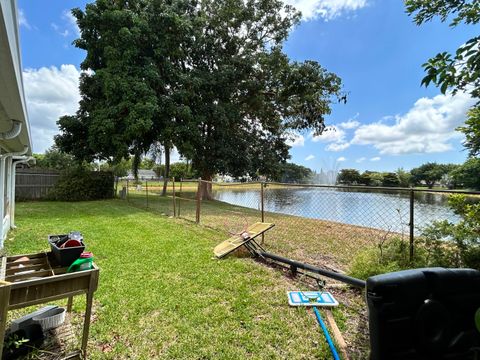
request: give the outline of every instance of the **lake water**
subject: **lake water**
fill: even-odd
[[[331,221],[342,223],[398,232],[408,233],[410,201],[409,192],[360,191],[326,188],[303,188],[299,187],[285,188],[267,188],[265,190],[265,211]],[[421,192],[415,194],[414,213],[415,233],[419,234],[422,228],[436,220],[448,220],[456,223],[460,218],[447,206],[447,197],[438,193]],[[260,190],[231,190],[227,188],[214,191],[214,199],[227,203],[256,209],[260,209]]]

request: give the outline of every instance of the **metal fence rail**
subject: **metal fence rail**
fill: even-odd
[[[387,239],[398,238],[408,244],[410,259],[414,253],[415,238],[421,234],[423,228],[437,220],[459,221],[458,217],[447,205],[448,194],[480,195],[475,192],[459,191],[351,186],[339,186],[251,182],[247,183],[218,183],[199,180],[168,180],[166,190],[162,195],[163,179],[153,179],[139,182],[127,181],[119,183],[118,190],[124,189],[124,198],[136,205],[147,208],[165,215],[183,218],[227,233],[246,223],[251,224],[258,221],[272,222],[277,225],[261,239],[271,251],[283,256],[302,259],[311,264],[319,264],[335,270],[345,268],[359,251],[367,246],[383,244]],[[210,187],[211,197],[200,197],[202,185]]]

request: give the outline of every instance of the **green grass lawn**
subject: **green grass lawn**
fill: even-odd
[[[47,249],[47,235],[64,233],[76,229],[83,233],[88,250],[94,253],[96,263],[101,268],[99,289],[95,295],[94,314],[89,343],[90,359],[293,359],[330,358],[327,346],[310,311],[288,307],[285,291],[299,287],[278,272],[249,258],[229,257],[221,261],[212,259],[212,248],[225,238],[221,233],[182,220],[172,219],[131,206],[126,201],[112,200],[95,202],[65,203],[42,202],[17,204],[16,220],[18,228],[12,232],[5,244],[8,254],[32,253]],[[81,313],[83,301],[76,300],[74,310]]]
[[[385,231],[369,228],[334,222],[270,212],[265,212],[265,222],[275,223],[275,227],[265,234],[265,247],[270,251],[297,260],[324,267],[348,271],[350,265],[357,254],[365,248],[377,244],[385,235]],[[227,236],[225,221],[233,217],[244,217],[249,225],[261,221],[260,200],[256,201],[252,200],[248,207],[238,206],[215,200],[202,200],[201,205],[200,223],[205,226],[213,228]],[[162,214],[173,216],[173,202],[172,191],[168,192],[167,197],[160,196],[160,191],[149,190],[147,199],[147,194],[144,187],[140,190],[130,187],[128,201],[133,205],[146,209]],[[192,221],[196,220],[196,209],[195,188],[189,187],[181,193],[177,189],[176,204],[176,213],[182,218]],[[214,186],[214,191],[221,188]],[[259,192],[259,184],[256,188]],[[243,190],[240,185],[236,186]]]

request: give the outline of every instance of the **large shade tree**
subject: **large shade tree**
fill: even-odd
[[[332,95],[339,95],[340,81],[338,77],[324,70],[318,63],[310,61],[303,63],[291,62],[282,51],[282,45],[291,29],[299,21],[299,14],[291,7],[278,0],[248,1],[217,1],[205,0],[198,3],[193,29],[196,41],[191,46],[185,67],[188,72],[184,85],[190,89],[190,116],[180,128],[181,141],[177,144],[181,153],[192,159],[192,163],[204,180],[211,180],[214,174],[219,173],[240,177],[247,173],[269,175],[276,172],[278,163],[288,159],[288,147],[285,142],[287,131],[312,128],[318,132],[324,131],[324,115],[329,114]],[[208,196],[208,184],[201,195]]]
[[[119,159],[127,155],[145,151],[157,140],[167,147],[175,146],[183,156],[192,160],[192,165],[204,180],[210,180],[218,173],[239,177],[248,174],[271,175],[288,158],[287,133],[311,128],[320,135],[325,126],[325,116],[331,112],[331,104],[340,93],[340,79],[313,61],[293,62],[283,53],[282,46],[290,31],[299,21],[299,13],[279,0],[174,0],[170,1],[150,0],[116,1],[98,0],[86,7],[85,12],[74,10],[81,32],[81,38],[74,43],[88,52],[81,68],[86,71],[82,76],[80,109],[76,115],[60,119],[59,124],[62,132],[56,139],[60,148],[82,159],[100,158]],[[204,185],[202,195],[209,196],[208,185]]]
[[[144,18],[140,1],[122,2],[100,0],[95,3],[87,4],[85,12],[75,8],[72,13],[76,17],[82,36],[74,42],[75,46],[86,51],[86,56],[80,67],[83,71],[80,81],[81,99],[79,109],[75,116],[64,116],[57,122],[62,133],[55,138],[58,147],[80,159],[90,161],[95,159],[118,160],[129,157],[129,154],[137,154],[148,149],[157,129],[154,120],[159,111],[159,102],[153,87],[160,79],[155,65],[152,60],[152,55],[145,43],[145,33],[148,33],[148,24]]]

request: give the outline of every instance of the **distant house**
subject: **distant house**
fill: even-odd
[[[0,150],[0,207],[0,249],[9,230],[14,227],[15,197],[15,170],[17,164],[31,161],[32,148],[29,123],[26,109],[23,85],[19,40],[18,15],[15,0],[0,0]]]
[[[141,180],[149,180],[158,179],[158,177],[154,171],[152,170],[143,169],[139,169],[138,172],[138,179]],[[132,171],[129,171],[127,176],[126,179],[130,180],[134,180],[134,177]]]

